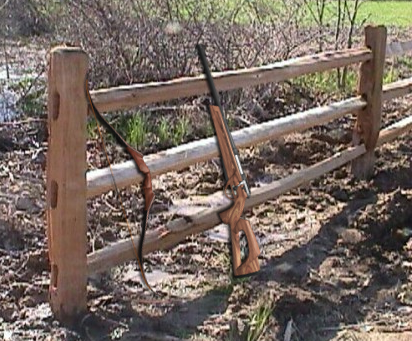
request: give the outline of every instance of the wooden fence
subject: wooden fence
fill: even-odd
[[[56,318],[65,324],[72,324],[87,310],[87,279],[90,274],[100,272],[135,258],[131,240],[122,240],[87,255],[87,199],[113,189],[113,182],[108,168],[86,172],[86,124],[88,109],[84,87],[88,63],[87,54],[79,48],[59,47],[51,50],[48,79],[49,143],[47,170],[47,225],[48,243],[51,266],[50,303]],[[324,71],[360,63],[358,96],[242,129],[232,134],[238,148],[243,148],[326,123],[351,113],[358,114],[353,136],[354,145],[342,152],[270,184],[252,190],[252,196],[246,201],[245,208],[249,209],[351,162],[353,173],[360,178],[369,176],[373,170],[375,148],[412,128],[412,115],[383,129],[381,120],[382,102],[412,93],[412,77],[382,86],[385,54],[392,56],[412,50],[412,42],[386,44],[386,28],[369,26],[365,30],[365,47],[320,53],[254,68],[213,73],[217,90],[228,90],[270,82],[279,82],[306,74]],[[200,95],[209,92],[204,76],[199,76],[91,91],[93,101],[101,112],[132,108],[136,106],[188,96]],[[189,236],[211,228],[220,222],[217,212],[223,208],[219,207],[199,212],[189,217],[175,219],[159,230],[149,231],[144,243],[143,254],[172,247]],[[214,137],[181,145],[144,158],[153,176],[176,170],[181,170],[195,163],[207,160],[218,155],[217,145]],[[143,181],[142,175],[137,173],[133,160],[112,166],[117,186],[121,188]]]

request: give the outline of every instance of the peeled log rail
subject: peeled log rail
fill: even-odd
[[[279,82],[307,74],[324,71],[366,61],[371,59],[371,53],[369,49],[361,48],[326,52],[310,56],[300,57],[263,66],[245,69],[212,73],[218,91],[229,90],[273,82]],[[90,91],[94,103],[100,112],[128,109],[141,105],[203,94],[208,92],[207,84],[203,75],[195,77],[187,77],[161,82],[154,82]]]
[[[252,196],[246,200],[245,209],[249,209],[259,204],[263,203],[295,188],[307,182],[315,179],[329,172],[342,166],[352,160],[358,157],[366,152],[364,145],[348,148],[348,149],[305,169],[297,171],[291,175],[259,188],[252,189]],[[170,248],[182,241],[188,236],[202,232],[216,225],[220,222],[217,212],[221,211],[226,206],[221,206],[217,208],[207,209],[192,216],[187,216],[172,221],[164,228],[154,232],[147,234],[143,248],[143,255],[159,250],[162,250]],[[104,271],[128,261],[135,259],[135,255],[130,239],[120,241],[88,255],[88,271],[89,275],[95,273]],[[139,238],[135,237],[133,242],[137,243]]]
[[[244,148],[265,141],[275,139],[294,132],[300,132],[312,127],[323,124],[335,119],[342,117],[347,114],[363,108],[367,104],[359,97],[357,97],[334,103],[327,106],[319,107],[256,125],[233,132],[232,135],[235,143],[238,148]],[[147,165],[151,171],[152,177],[173,170],[180,170],[198,162],[208,160],[213,157],[218,156],[218,151],[215,137],[212,137],[182,145],[144,158]],[[113,180],[111,176],[110,169],[106,168],[87,173],[87,196],[92,197],[103,193],[113,188]],[[133,161],[129,161],[124,163],[112,166],[114,176],[118,187],[121,188],[143,181],[143,176],[137,172]]]
[[[387,142],[388,142],[394,139],[400,135],[412,129],[412,116],[409,116],[389,126],[382,130],[381,130],[378,141],[377,145],[380,146]]]
[[[388,84],[383,86],[383,94],[382,99],[383,101],[387,101],[395,98],[402,97],[408,94],[412,94],[412,77],[405,79]]]

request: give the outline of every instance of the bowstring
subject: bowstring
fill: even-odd
[[[146,285],[152,293],[156,295],[156,293],[151,287],[147,281],[145,277],[143,267],[141,263],[140,259],[138,255],[138,250],[135,244],[132,231],[121,196],[120,197],[120,192],[116,183],[111,163],[109,159],[107,150],[106,146],[97,116],[93,106],[91,98],[88,87],[87,80],[86,81],[86,88],[87,94],[89,101],[92,105],[92,111],[96,121],[98,131],[103,147],[107,162],[108,162],[111,175],[114,186],[115,187],[116,195],[120,203],[129,233],[129,234],[135,254],[136,258],[137,258],[139,267],[144,281]]]

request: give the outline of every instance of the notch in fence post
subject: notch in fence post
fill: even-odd
[[[86,171],[86,129],[88,106],[85,91],[85,83],[88,64],[88,58],[85,52],[79,48],[67,47],[57,47],[51,50],[49,58],[48,83],[48,127],[49,131],[47,161],[47,229],[49,256],[51,267],[51,280],[49,288],[49,296],[51,308],[56,318],[64,325],[71,326],[77,324],[77,319],[85,313],[87,308],[87,268]]]
[[[367,103],[366,107],[358,112],[353,134],[353,144],[358,145],[364,142],[367,152],[352,162],[352,172],[357,178],[362,179],[372,177],[374,168],[375,158],[374,152],[379,135],[381,126],[382,106],[382,91],[383,75],[385,60],[387,31],[385,26],[367,26],[365,29],[365,45],[372,51],[372,59],[362,63],[360,67],[358,89],[358,93]]]

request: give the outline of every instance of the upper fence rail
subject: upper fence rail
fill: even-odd
[[[310,73],[326,71],[334,68],[338,68],[365,61],[371,58],[370,50],[363,48],[357,48],[338,51],[329,51],[309,56],[295,58],[263,66],[232,71],[216,72],[212,74],[215,80],[215,84],[219,91],[236,89],[247,86],[252,86],[270,82],[279,82]],[[137,106],[184,97],[206,94],[208,90],[203,75],[191,77],[184,77],[162,82],[141,83],[96,90],[90,92],[94,102],[99,111],[104,112],[133,108]],[[412,40],[410,41],[392,42],[386,46],[386,58],[389,58],[412,52]]]
[[[230,90],[272,82],[279,82],[307,74],[325,71],[367,61],[372,58],[371,50],[364,48],[357,48],[338,51],[329,51],[313,55],[295,58],[263,66],[237,70],[212,73],[218,91]],[[141,105],[159,102],[174,99],[205,94],[208,90],[204,75],[191,77],[185,77],[162,82],[154,82],[129,85],[90,91],[94,103],[100,112],[129,109]]]

